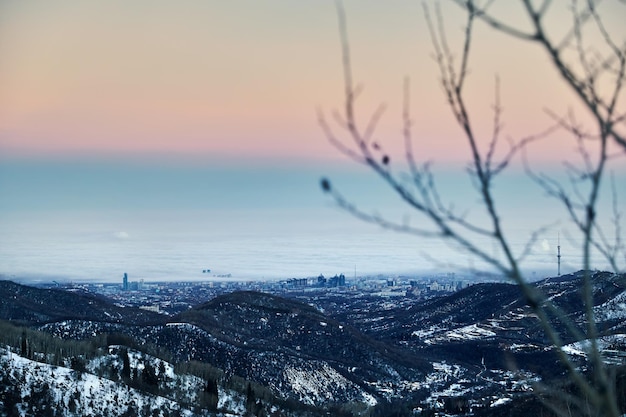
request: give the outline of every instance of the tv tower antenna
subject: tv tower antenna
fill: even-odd
[[[558,234],[557,249],[557,254],[558,276],[562,275],[561,274],[561,254],[560,237],[560,233]]]

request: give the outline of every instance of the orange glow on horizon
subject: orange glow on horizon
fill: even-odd
[[[343,107],[342,70],[333,2],[302,3],[273,0],[260,5],[242,1],[197,3],[193,2],[168,3],[111,1],[104,4],[60,2],[53,7],[44,1],[0,5],[0,53],[4,63],[0,72],[0,149],[4,154],[143,153],[266,156],[289,159],[342,160],[326,141],[315,120],[318,106],[332,120],[332,111]],[[395,158],[402,158],[401,110],[403,77],[411,76],[415,145],[424,158],[454,163],[467,161],[466,143],[446,104],[419,3],[405,1],[387,5],[379,2],[346,1],[355,80],[366,87],[357,104],[358,117],[363,126],[378,103],[386,103],[389,108],[375,136]],[[508,135],[514,140],[541,131],[553,123],[544,111],[548,108],[560,114],[578,103],[551,67],[544,52],[479,25],[476,34],[466,93],[477,133],[486,147],[492,129],[495,76],[500,76],[504,128],[503,149]],[[549,138],[532,147],[536,157],[541,161],[560,160],[575,144]],[[444,12],[452,47],[459,48],[462,13],[454,6]]]

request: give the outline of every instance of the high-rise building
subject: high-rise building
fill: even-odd
[[[124,273],[123,278],[123,289],[124,291],[128,291],[129,289],[128,277],[127,273]]]

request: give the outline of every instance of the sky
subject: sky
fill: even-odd
[[[430,256],[454,260],[457,252],[441,243],[410,239],[358,222],[336,208],[319,190],[319,177],[330,176],[355,200],[368,210],[381,210],[402,219],[408,212],[373,176],[350,162],[328,143],[317,123],[317,110],[329,116],[343,105],[342,69],[335,3],[331,1],[123,1],[91,2],[64,0],[0,2],[0,207],[0,274],[15,276],[57,274],[108,279],[131,265],[148,279],[166,273],[147,272],[154,246],[167,240],[166,255],[198,270],[207,242],[239,236],[237,242],[214,253],[218,270],[254,277],[312,274],[352,269],[358,258],[365,272],[403,272],[434,267],[420,254],[424,246],[431,248]],[[403,79],[410,76],[414,133],[420,158],[435,161],[449,199],[475,212],[480,209],[463,173],[469,153],[450,113],[441,88],[421,1],[345,0],[355,80],[365,87],[358,101],[357,117],[363,124],[381,102],[388,107],[375,136],[395,158],[402,153],[401,120]],[[495,78],[499,78],[506,134],[514,139],[544,130],[551,123],[546,108],[561,114],[579,109],[575,98],[564,86],[541,50],[477,25],[467,91],[478,134],[488,138],[492,128]],[[569,227],[560,212],[516,170],[503,178],[499,191],[516,246],[521,248],[533,227],[559,221],[565,236]],[[575,145],[563,131],[529,148],[529,155],[541,169],[552,169],[574,153]],[[446,3],[441,8],[452,48],[460,48],[464,16],[456,6]],[[619,16],[625,16],[623,4],[606,1],[607,23],[618,37],[626,31]],[[496,2],[494,10],[508,22],[527,26],[514,2]],[[549,22],[556,36],[564,32],[565,2],[558,2]],[[263,246],[263,238],[276,233],[276,246],[237,257],[234,248]],[[538,250],[554,255],[554,236],[538,241]],[[542,253],[534,268],[553,261]],[[408,248],[400,259],[389,260],[401,247]],[[77,246],[85,248],[80,263],[74,257]],[[193,260],[183,257],[193,246],[198,253]],[[268,262],[291,248],[283,261]],[[177,272],[174,260],[161,270]],[[472,262],[461,256],[458,263],[466,268]],[[328,268],[325,264],[332,256],[340,260]],[[367,264],[376,253],[384,260]],[[125,244],[110,252],[112,242]],[[318,251],[313,260],[302,256]],[[618,179],[625,173],[617,164]],[[263,257],[265,266],[253,267]],[[231,255],[230,263],[218,261]],[[101,253],[113,253],[103,261]]]

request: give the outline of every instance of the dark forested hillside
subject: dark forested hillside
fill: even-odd
[[[138,324],[152,324],[164,322],[163,316],[156,313],[135,308],[125,308],[119,307],[104,299],[94,295],[54,289],[43,289],[19,284],[5,280],[0,282],[0,318],[28,325],[33,325],[70,319],[77,319],[115,323]]]
[[[240,291],[218,296],[172,317],[110,303],[106,299],[81,293],[33,288],[9,282],[0,282],[0,318],[5,320],[2,342],[14,353],[26,359],[64,366],[83,372],[100,356],[107,365],[98,376],[118,382],[142,381],[122,372],[119,352],[128,349],[168,361],[172,367],[205,379],[210,389],[216,381],[244,397],[249,384],[256,397],[281,405],[283,410],[305,410],[313,416],[316,409],[339,415],[382,415],[444,412],[448,415],[464,415],[471,407],[473,415],[500,416],[520,407],[536,411],[543,404],[532,395],[537,381],[567,387],[567,376],[535,317],[520,299],[517,286],[491,283],[473,285],[458,292],[422,300],[407,295],[390,297],[351,290],[336,291],[329,289],[288,293],[282,296],[252,291]],[[596,320],[601,333],[599,341],[606,360],[622,376],[626,356],[626,289],[624,275],[594,273],[593,282]],[[579,293],[581,274],[572,274],[535,283],[550,301],[582,329],[584,317]],[[565,350],[585,370],[584,340],[566,339]],[[268,409],[249,402],[247,408]],[[15,331],[14,323],[29,326]],[[121,366],[120,370],[110,373],[109,367]]]

